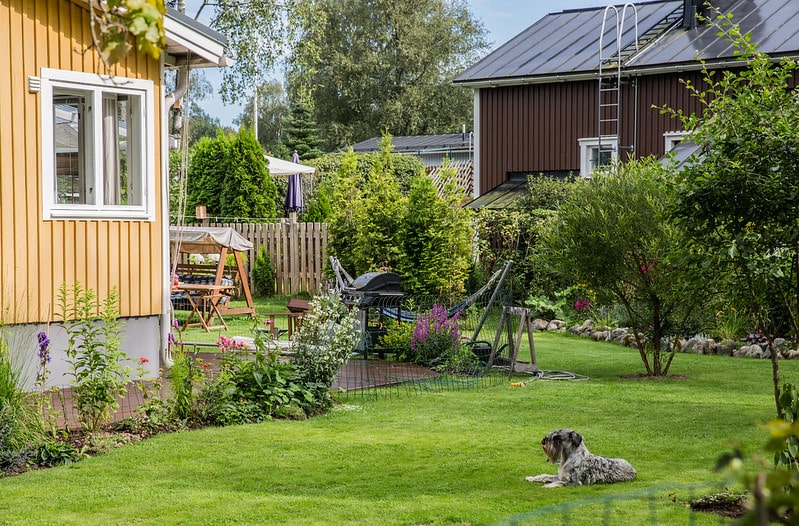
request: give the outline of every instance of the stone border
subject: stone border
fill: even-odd
[[[741,358],[771,359],[771,351],[766,345],[754,344],[748,344],[743,341],[723,340],[718,342],[711,338],[699,335],[686,339],[680,339],[681,347],[679,352],[707,355],[727,356]],[[549,321],[537,318],[532,321],[534,330],[541,332],[565,332],[580,337],[590,338],[595,341],[603,341],[617,344],[628,347],[636,347],[635,338],[628,328],[595,327],[593,321],[587,318],[583,323],[567,327],[565,322],[557,319]],[[787,349],[788,342],[783,338],[777,338],[774,345],[780,349],[779,358],[790,359],[799,359],[799,349]]]

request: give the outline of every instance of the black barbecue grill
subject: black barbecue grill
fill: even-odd
[[[389,272],[368,272],[356,278],[350,285],[342,290],[342,300],[346,304],[359,308],[359,323],[362,336],[357,348],[361,351],[368,353],[385,333],[384,323],[387,309],[391,309],[396,313],[405,294],[401,289],[399,276],[395,273]]]
[[[356,278],[349,287],[344,288],[343,295],[345,303],[366,306],[373,304],[379,304],[381,298],[395,298],[405,296],[401,290],[399,277],[396,273],[388,272],[369,272]]]

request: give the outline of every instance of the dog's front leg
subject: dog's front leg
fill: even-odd
[[[560,479],[557,479],[545,485],[542,487],[547,488],[553,488],[562,487],[570,485],[572,485],[568,482],[564,481]]]
[[[528,482],[534,482],[551,483],[558,480],[558,475],[541,474],[541,475],[532,476],[528,476],[524,479]]]

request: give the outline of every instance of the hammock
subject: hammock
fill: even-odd
[[[498,281],[488,307],[490,306],[503,283],[508,270],[513,262],[509,259],[502,268],[496,271],[486,283],[478,290],[447,310],[447,317],[450,318],[465,310],[490,289],[494,283]],[[401,309],[398,307],[378,307],[381,312],[390,318],[402,322],[415,322],[417,318],[417,313]]]

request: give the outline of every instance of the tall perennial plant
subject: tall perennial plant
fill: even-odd
[[[460,312],[456,313],[450,317],[445,306],[435,304],[431,310],[419,316],[410,343],[409,355],[401,357],[415,363],[426,365],[453,372],[464,372],[476,363],[476,357],[469,351],[462,352],[459,320]]]
[[[119,319],[119,296],[116,289],[111,289],[107,298],[101,302],[93,290],[84,288],[77,282],[71,289],[65,283],[59,288],[58,305],[68,338],[67,359],[70,369],[73,398],[81,425],[86,431],[93,431],[109,420],[119,404],[118,399],[126,393],[129,376],[129,368],[123,364],[127,357],[120,344],[122,325]]]

